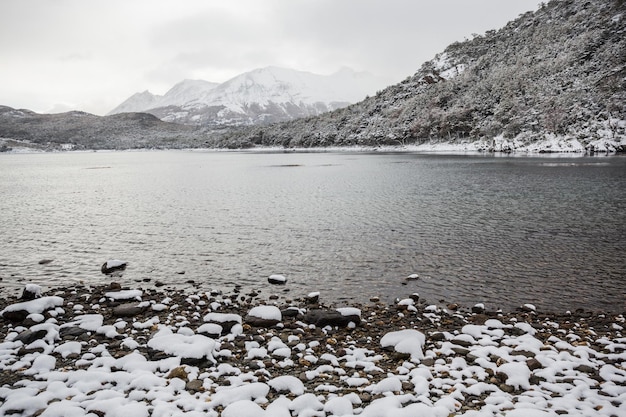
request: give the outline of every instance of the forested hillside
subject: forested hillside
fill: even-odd
[[[204,140],[206,135],[193,127],[164,122],[152,115],[144,113],[127,113],[103,117],[83,112],[75,111],[58,114],[40,114],[27,110],[20,110],[5,106],[0,106],[0,151],[8,150],[13,146],[47,150],[66,149],[126,149],[149,148],[178,148],[207,146]]]
[[[266,127],[251,128],[223,135],[215,144],[219,146],[240,147],[259,145],[273,145],[296,147],[359,145],[454,144],[467,144],[469,148],[502,151],[518,149],[567,150],[626,150],[626,29],[625,2],[621,0],[554,0],[543,5],[535,12],[527,12],[498,31],[493,30],[469,40],[452,44],[430,61],[423,64],[416,74],[359,103],[324,115]]]

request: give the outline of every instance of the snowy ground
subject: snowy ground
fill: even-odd
[[[236,288],[231,294],[199,293],[108,287],[79,287],[45,291],[33,301],[0,300],[2,328],[0,335],[0,415],[52,417],[97,416],[115,417],[172,416],[274,417],[289,416],[361,416],[365,417],[434,416],[626,416],[626,344],[624,315],[580,312],[547,315],[537,312],[531,304],[509,313],[483,311],[480,305],[466,311],[455,306],[422,305],[409,297],[391,306],[378,302],[338,309],[301,300],[271,297],[265,300],[255,292],[244,294]],[[311,324],[321,311],[343,320],[341,326]]]

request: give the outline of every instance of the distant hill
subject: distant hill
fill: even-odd
[[[469,40],[452,44],[401,83],[389,87],[370,98],[334,112],[278,125],[252,128],[224,135],[215,145],[222,146],[274,145],[289,147],[368,145],[414,145],[441,149],[450,146],[496,151],[524,150],[559,151],[610,150],[624,151],[626,146],[626,9],[624,0],[553,0],[534,12],[525,13],[499,30],[493,30]]]
[[[368,95],[385,86],[380,79],[366,73],[360,73],[346,68],[327,76],[277,67],[266,67],[241,74],[221,84],[198,80],[185,80],[177,84],[163,96],[154,95],[147,91],[135,94],[114,109],[108,114],[115,114],[125,112],[146,112],[152,114],[165,121],[216,128],[264,124],[317,115],[343,107],[361,100]]]
[[[149,148],[173,148],[206,146],[206,134],[197,128],[164,122],[152,115],[144,113],[127,113],[103,117],[83,112],[75,111],[58,114],[40,114],[27,110],[20,110],[5,106],[0,106],[0,150],[8,150],[13,146],[35,148],[45,150],[68,149],[126,149]]]

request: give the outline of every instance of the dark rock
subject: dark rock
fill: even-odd
[[[587,365],[581,364],[574,369],[577,370],[577,371],[589,374],[593,374],[596,373],[596,369],[592,367]]]
[[[265,328],[274,326],[280,322],[280,320],[272,319],[266,319],[258,317],[247,315],[245,318],[245,323],[253,327],[265,327]]]
[[[101,272],[108,275],[121,272],[125,270],[127,266],[127,262],[122,261],[111,260],[106,262],[101,266]]]
[[[88,331],[79,327],[62,327],[59,332],[59,334],[62,339],[77,338],[84,334],[88,332]]]
[[[43,330],[43,329],[35,331],[28,329],[19,334],[15,339],[15,341],[20,341],[26,345],[28,345],[33,342],[40,339],[44,338],[47,334],[47,330]]]
[[[196,366],[200,368],[209,368],[214,365],[215,365],[215,362],[205,357],[199,358],[183,358],[185,357],[181,358],[181,365],[185,365]]]
[[[310,293],[306,298],[306,302],[309,304],[317,304],[319,301],[320,292],[315,292],[314,293]]]
[[[537,369],[540,369],[544,366],[535,358],[531,358],[526,361],[526,363],[527,365],[530,370],[533,371]]]
[[[430,335],[430,339],[434,341],[442,341],[446,340],[446,337],[444,333],[442,332],[435,332]]]
[[[122,287],[120,283],[116,282],[111,282],[109,285],[109,289],[113,291],[121,290]]]
[[[296,307],[288,307],[286,308],[281,310],[281,313],[283,317],[297,317],[300,313],[300,309]]]
[[[484,305],[480,304],[475,304],[471,309],[472,313],[480,314],[484,313],[485,310]]]
[[[38,262],[41,265],[45,265],[50,263],[54,261],[51,259],[43,259]]]
[[[26,301],[30,301],[41,297],[41,287],[37,285],[31,284],[29,284],[24,288],[21,296],[20,299]]]
[[[285,277],[282,275],[277,274],[273,274],[268,277],[268,281],[270,284],[277,285],[285,285],[287,281]]]
[[[451,349],[456,353],[460,355],[465,356],[470,353],[470,350],[466,348],[458,346],[452,346]]]
[[[2,317],[9,321],[14,322],[20,323],[24,321],[29,314],[28,311],[22,310],[18,310],[16,311],[6,311],[2,313]]]
[[[303,316],[303,321],[308,324],[313,324],[319,327],[331,326],[346,327],[351,322],[358,324],[360,323],[360,316],[345,316],[335,310],[328,310],[314,309],[309,311]]]
[[[156,287],[161,287],[165,285],[164,283],[160,281],[156,281],[155,284]]]
[[[146,307],[142,307],[137,304],[133,303],[128,303],[124,304],[120,304],[112,309],[112,315],[116,317],[133,317],[145,311]]]
[[[471,342],[461,338],[454,338],[450,341],[456,345],[463,347],[467,347],[465,348],[472,346],[472,344]]]

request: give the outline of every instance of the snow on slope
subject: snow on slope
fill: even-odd
[[[277,67],[266,67],[241,74],[221,84],[217,84],[199,80],[186,80],[176,85],[163,96],[146,97],[149,93],[136,94],[108,114],[133,111],[149,112],[164,120],[182,123],[213,125],[244,124],[292,119],[299,117],[319,114],[323,112],[333,110],[361,100],[387,85],[383,80],[364,72],[356,72],[348,68],[344,68],[328,76]]]
[[[111,115],[120,113],[135,112],[140,112],[154,107],[161,97],[162,96],[155,95],[146,90],[146,91],[134,94],[126,100],[109,112],[107,115]]]
[[[372,76],[365,73],[358,73],[346,68],[328,76],[276,67],[258,69],[236,76],[208,92],[194,104],[201,104],[209,106],[222,105],[234,110],[240,109],[242,105],[257,103],[264,106],[271,102],[279,104],[285,103],[304,104],[324,103],[328,104],[337,102],[350,103],[364,99],[367,94],[375,92],[376,86]]]
[[[170,106],[180,106],[197,99],[207,92],[219,85],[218,83],[214,83],[202,80],[183,80],[175,85],[162,96],[153,94],[148,91],[137,93],[126,100],[107,114],[109,115],[130,112],[143,112],[155,108]]]

